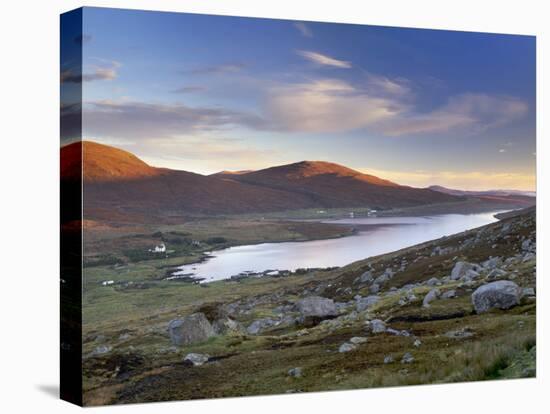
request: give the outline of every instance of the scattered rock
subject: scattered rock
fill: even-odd
[[[437,278],[435,277],[433,277],[427,281],[426,284],[429,286],[435,286],[439,284],[440,284],[440,280]]]
[[[452,270],[451,275],[451,279],[454,280],[458,280],[468,272],[468,270],[475,270],[477,267],[477,265],[470,263],[462,261],[458,261],[455,265]]]
[[[188,345],[206,341],[210,337],[215,336],[215,332],[211,324],[203,313],[194,313],[196,314],[188,315],[181,319],[175,319],[169,322],[168,329],[172,343],[177,346]]]
[[[358,278],[358,282],[361,283],[369,283],[373,281],[373,276],[371,271],[366,271]]]
[[[424,307],[428,307],[430,306],[430,302],[437,299],[440,295],[440,293],[439,289],[435,288],[431,290],[430,291],[429,293],[425,295],[422,306]]]
[[[222,318],[215,320],[212,325],[214,330],[216,334],[220,334],[221,335],[226,334],[230,332],[239,332],[243,333],[245,330],[242,324],[228,317]]]
[[[382,320],[378,319],[374,319],[367,323],[367,327],[373,334],[382,333],[386,331],[386,325]]]
[[[456,290],[452,289],[453,290],[449,290],[443,293],[441,296],[442,299],[451,299],[457,297]]]
[[[401,363],[404,364],[408,364],[414,362],[414,357],[408,352],[404,354],[401,360]]]
[[[472,295],[472,303],[477,313],[483,313],[493,308],[508,309],[520,303],[522,291],[516,283],[509,281],[500,280],[486,284],[476,289]]]
[[[371,296],[363,297],[365,298],[361,297],[356,301],[356,308],[357,312],[361,312],[366,310],[370,307],[377,303],[380,299],[380,297],[376,295],[369,295]]]
[[[92,353],[94,355],[102,355],[108,353],[112,350],[112,346],[106,345],[99,345],[101,346],[96,347]]]
[[[303,371],[301,367],[296,367],[289,370],[288,371],[288,375],[295,378],[299,378],[302,377],[303,373]]]
[[[445,333],[444,335],[449,338],[456,339],[462,339],[471,337],[475,334],[473,332],[470,328],[466,327],[457,330],[453,330]]]
[[[376,283],[375,283],[371,285],[369,291],[373,294],[377,294],[380,290],[380,286]]]
[[[384,357],[384,364],[389,364],[394,362],[394,360],[393,356],[389,355],[388,355]]]
[[[346,342],[347,343],[343,343],[339,348],[338,352],[343,353],[352,351],[356,349],[357,347],[356,345]]]
[[[402,336],[407,337],[411,336],[410,332],[409,332],[406,330],[398,330],[391,328],[388,327],[386,330],[386,333],[392,334],[396,336]]]
[[[263,318],[254,321],[248,326],[246,330],[248,334],[255,335],[256,335],[269,328],[273,326],[277,323],[276,321],[270,318]]]
[[[527,287],[522,290],[522,296],[529,297],[534,297],[535,295],[535,289],[531,287]]]
[[[413,344],[414,346],[418,348],[419,347],[421,346],[422,342],[418,339],[416,339]]]
[[[355,345],[359,345],[367,342],[368,339],[365,337],[353,337],[348,341],[351,343]]]
[[[200,366],[207,362],[209,359],[209,355],[205,354],[193,353],[189,353],[184,357],[183,361],[191,364],[194,366]]]
[[[334,300],[318,296],[311,296],[300,300],[296,304],[296,309],[301,313],[302,317],[319,317],[319,318],[336,316],[338,314]]]

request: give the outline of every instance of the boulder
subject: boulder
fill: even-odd
[[[348,341],[351,343],[355,345],[359,345],[367,342],[368,339],[365,337],[353,337]]]
[[[441,296],[442,299],[451,299],[457,297],[456,290],[452,289],[443,293]]]
[[[440,280],[438,278],[434,277],[432,277],[425,283],[429,286],[435,286],[439,284],[440,284]]]
[[[352,351],[356,349],[357,347],[356,345],[346,342],[347,343],[343,343],[339,348],[338,352],[343,353]]]
[[[336,316],[338,313],[336,306],[333,300],[331,299],[318,296],[312,296],[299,300],[296,304],[296,308],[304,318],[310,317],[323,318]]]
[[[458,261],[455,265],[452,270],[451,275],[451,279],[453,280],[457,280],[464,276],[469,270],[476,270],[477,266],[477,265],[470,263],[462,261]]]
[[[296,367],[291,369],[287,372],[289,376],[296,378],[298,378],[302,377],[303,373],[303,371],[301,367]]]
[[[247,328],[247,333],[252,335],[256,335],[269,328],[277,324],[278,323],[274,320],[270,318],[264,318],[253,321]]]
[[[370,295],[370,296],[358,298],[356,302],[356,308],[357,312],[361,312],[366,310],[373,305],[377,303],[380,299],[380,297],[376,295]]]
[[[414,362],[414,357],[408,352],[404,354],[401,360],[401,363],[404,364],[408,364]]]
[[[373,334],[382,333],[386,331],[386,325],[382,320],[378,319],[373,319],[375,320],[372,320],[368,323],[368,327]]]
[[[440,293],[439,289],[435,288],[431,290],[425,295],[425,296],[423,300],[423,307],[429,307],[431,302],[436,299],[439,298],[440,294]]]
[[[172,343],[177,346],[188,345],[206,341],[210,337],[215,336],[215,332],[211,324],[203,313],[194,313],[196,314],[188,315],[181,319],[175,319],[169,322],[168,329]]]
[[[522,290],[522,296],[530,297],[534,297],[535,295],[535,289],[532,287],[527,287]]]
[[[389,355],[388,355],[384,357],[383,363],[385,364],[389,364],[394,362],[394,360],[393,356]]]
[[[200,366],[207,362],[209,358],[209,355],[205,354],[193,353],[189,353],[184,357],[183,361],[194,366]]]
[[[216,334],[223,335],[231,332],[244,333],[245,330],[242,324],[228,317],[218,319],[212,323],[213,328]]]
[[[380,287],[379,284],[375,283],[371,285],[369,290],[372,294],[376,294],[380,291]]]
[[[493,308],[504,309],[508,309],[520,303],[522,292],[521,288],[514,282],[505,280],[501,280],[482,285],[472,293],[472,303],[477,313],[483,313]]]
[[[372,272],[370,271],[366,271],[358,278],[358,282],[361,283],[368,283],[372,282],[373,278]]]

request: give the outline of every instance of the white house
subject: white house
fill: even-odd
[[[156,246],[154,247],[156,248],[148,250],[151,252],[158,253],[162,253],[166,252],[166,247],[164,243],[160,243],[162,244]]]

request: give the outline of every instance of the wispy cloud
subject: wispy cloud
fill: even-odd
[[[66,69],[61,72],[61,83],[72,83],[89,82],[103,80],[115,80],[119,72],[117,72],[121,65],[119,62],[113,61],[103,61],[99,64],[95,65],[91,65],[83,70],[82,75],[71,69]]]
[[[333,79],[324,79],[311,82],[286,86],[273,89],[269,97],[266,109],[268,118],[272,119],[277,127],[284,130],[312,132],[342,132],[366,127],[377,123],[385,119],[391,119],[404,109],[399,103],[393,100],[381,97],[376,97],[356,88],[344,81]]]
[[[477,133],[512,122],[525,116],[528,110],[527,104],[518,98],[507,96],[495,96],[484,94],[465,93],[450,97],[445,105],[432,111],[424,113],[412,110],[392,122],[379,126],[379,130],[385,134],[395,136],[442,132],[460,128],[467,129],[473,133]]]
[[[206,91],[208,89],[204,86],[192,85],[188,86],[186,86],[178,88],[173,90],[172,93],[183,94],[193,93],[202,92]]]
[[[309,38],[311,38],[313,37],[313,33],[309,27],[308,25],[307,25],[303,22],[294,22],[293,24],[296,29],[300,32],[302,36]]]
[[[341,68],[351,68],[352,64],[347,61],[337,59],[317,52],[304,50],[298,50],[296,53],[309,61],[322,66],[327,66]]]
[[[85,135],[138,139],[139,138],[159,138],[172,137],[193,131],[205,131],[232,128],[236,126],[242,126],[255,129],[260,129],[264,127],[265,121],[257,115],[214,107],[193,107],[182,104],[169,104],[149,103],[134,101],[105,101],[86,102],[83,113],[83,128]]]
[[[242,71],[247,65],[243,63],[239,62],[233,63],[225,63],[217,65],[206,66],[193,69],[191,73],[198,75],[219,74],[236,73]]]

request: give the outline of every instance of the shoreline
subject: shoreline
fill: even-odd
[[[237,244],[210,250],[204,253],[210,253],[241,246],[256,246],[264,244],[295,243],[300,243],[313,241],[337,239],[356,236],[367,233],[376,229],[384,227],[416,225],[415,223],[374,223],[370,224],[342,223],[334,223],[315,220],[317,222],[327,224],[336,224],[340,226],[348,227],[352,230],[349,234],[332,237],[302,240],[283,240],[255,243]],[[186,271],[179,279],[175,273],[179,271],[183,271],[182,267],[188,267],[194,265],[199,265],[211,259],[217,257],[211,254],[204,254],[199,260],[177,266],[166,272],[166,277],[161,280],[188,281],[192,283],[212,283],[218,281],[229,281],[252,277],[264,277],[269,270],[260,270],[244,271],[226,278],[207,281],[206,277],[198,276],[194,276],[193,271]],[[514,211],[521,211],[525,209],[507,210],[499,210],[486,211],[497,221],[500,221],[499,214],[508,214]],[[420,244],[429,243],[444,238],[453,236],[476,228],[469,229],[441,237],[424,241]],[[295,270],[283,269],[274,269],[282,273],[293,274]],[[440,213],[442,214],[424,215],[424,217],[431,216],[441,216],[455,213]],[[396,251],[412,247],[416,244],[412,244]],[[462,215],[479,214],[483,213],[462,213]],[[401,216],[389,216],[391,217],[410,217],[403,215]],[[324,269],[323,268],[311,268],[311,270],[315,270]],[[394,251],[383,253],[384,254],[390,254]],[[366,217],[358,217],[359,220]],[[412,217],[423,217],[421,216],[409,216]],[[377,218],[383,218],[388,216],[383,216]],[[367,217],[376,219],[377,217]]]

